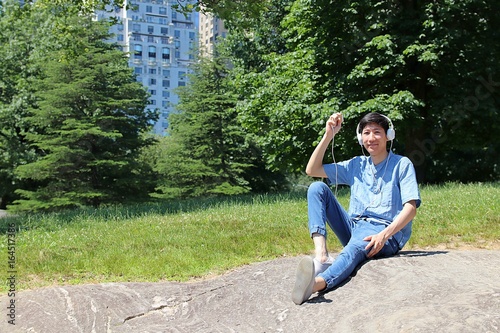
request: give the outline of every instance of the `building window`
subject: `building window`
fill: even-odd
[[[157,71],[156,68],[149,68],[149,74],[156,75]]]
[[[152,13],[152,6],[151,5],[147,5],[146,8],[146,12],[148,13]]]
[[[163,98],[170,98],[170,92],[166,90],[165,89],[162,93]]]
[[[137,59],[142,59],[142,45],[138,44],[135,44],[134,47],[134,58]]]
[[[124,41],[124,35],[122,34],[118,34],[117,37],[117,41]]]
[[[166,88],[170,87],[170,80],[163,80],[162,82],[162,86]]]
[[[181,43],[180,42],[179,40],[176,40],[174,46],[175,44],[175,47],[176,49],[180,48]]]
[[[133,24],[132,26],[132,30],[135,32],[140,32],[140,28],[141,28],[140,24]]]
[[[149,90],[149,93],[152,95],[156,95],[156,90]]]
[[[196,39],[195,38],[195,32],[189,32],[189,38],[192,40]]]
[[[156,47],[154,46],[149,46],[148,49],[148,57],[154,59],[156,59]]]
[[[180,30],[174,30],[174,37],[176,38],[180,38]]]
[[[181,87],[181,86],[185,86],[187,84],[184,82],[180,81],[179,83],[178,81],[178,86]]]
[[[178,79],[180,80],[184,80],[186,77],[186,72],[182,71],[179,71],[178,74]]]
[[[147,36],[147,40],[149,43],[153,43],[154,41],[154,36]]]
[[[169,38],[167,37],[162,37],[161,40],[161,44],[169,44]]]
[[[167,13],[167,8],[165,7],[160,7],[159,10],[159,14],[164,15],[168,14]]]
[[[168,34],[168,28],[166,27],[162,27],[160,28],[161,34]]]
[[[162,59],[165,61],[170,59],[170,48],[166,47],[164,48],[162,48]]]
[[[134,73],[138,75],[142,74],[142,67],[134,67]]]
[[[163,70],[162,73],[164,77],[170,77],[170,70]]]
[[[149,84],[152,85],[156,85],[156,79],[152,78],[149,80]]]
[[[154,27],[152,26],[148,26],[148,33],[154,33]]]

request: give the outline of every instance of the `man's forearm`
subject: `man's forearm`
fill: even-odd
[[[402,210],[394,220],[388,227],[384,229],[385,238],[388,239],[405,227],[416,215],[416,202],[413,200],[408,202],[404,205]]]
[[[306,170],[306,174],[313,177],[321,177],[326,178],[326,175],[324,171],[323,164],[323,159],[329,144],[332,138],[329,139],[326,134],[325,134],[318,145],[315,149],[310,158],[307,165]]]

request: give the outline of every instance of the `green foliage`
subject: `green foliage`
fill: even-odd
[[[20,7],[19,2],[14,0],[3,1],[0,10],[0,161],[0,207],[3,208],[15,198],[14,191],[18,188],[29,188],[30,184],[25,182],[14,174],[14,169],[19,165],[25,164],[36,159],[35,151],[27,145],[26,136],[30,129],[25,120],[27,109],[35,103],[33,82],[40,74],[40,57],[51,49],[54,44],[51,23],[47,18],[47,13],[43,11],[31,11],[29,6]]]
[[[37,105],[29,109],[29,116],[25,118],[30,127],[25,139],[39,154],[38,160],[16,167],[18,178],[32,180],[37,185],[35,190],[22,189],[17,191],[24,199],[17,200],[12,208],[18,210],[52,209],[115,202],[146,195],[148,188],[144,188],[142,174],[144,167],[136,159],[141,148],[150,143],[140,135],[142,131],[148,130],[156,115],[152,112],[144,112],[148,97],[143,87],[136,82],[124,53],[104,41],[108,35],[109,26],[92,21],[89,17],[75,15],[67,20],[71,27],[78,27],[71,35],[77,48],[63,49],[49,54],[43,59],[45,76],[35,82],[36,88]]]
[[[203,195],[234,195],[247,193],[251,190],[271,189],[277,183],[272,181],[265,183],[273,174],[266,171],[255,147],[243,131],[238,121],[235,109],[236,99],[228,84],[226,65],[221,58],[216,57],[212,60],[202,59],[193,69],[193,73],[190,77],[190,84],[183,89],[179,89],[180,103],[176,108],[181,112],[171,115],[170,120],[171,125],[170,136],[164,138],[159,152],[161,157],[156,164],[156,171],[162,176],[155,197],[197,197]]]
[[[171,7],[183,13],[188,13],[194,10],[205,13],[210,13],[224,20],[225,22],[230,23],[234,21],[238,21],[243,18],[248,17],[258,18],[263,12],[267,11],[270,6],[272,6],[273,1],[267,0],[194,0],[196,1],[188,0],[176,0]]]
[[[263,73],[242,75],[240,91],[244,99],[238,104],[240,118],[246,129],[256,134],[257,141],[265,150],[268,165],[275,170],[294,173],[303,170],[309,157],[305,152],[311,145],[315,137],[310,134],[318,128],[322,128],[321,124],[330,113],[337,108],[334,100],[326,100],[320,91],[319,84],[315,78],[317,74],[310,64],[310,55],[300,51],[288,53],[282,56],[271,55],[266,59],[272,59],[272,64]],[[258,85],[263,89],[254,89]]]
[[[83,15],[93,14],[97,10],[104,10],[110,7],[124,7],[126,2],[125,0],[37,0],[35,5],[41,8],[50,8],[57,11],[66,11],[69,15],[76,14],[85,14]]]
[[[306,49],[289,50],[286,41],[286,29],[281,25],[288,12],[291,1],[273,1],[273,7],[259,19],[249,17],[245,19],[252,30],[233,29],[225,45],[225,52],[230,55],[234,65],[233,74],[235,87],[240,100],[237,107],[242,126],[248,131],[254,134],[257,142],[262,149],[269,169],[287,173],[297,173],[304,169],[309,156],[305,153],[315,139],[310,133],[320,126],[327,115],[337,108],[336,101],[327,99],[317,71],[314,67],[314,53]]]
[[[342,111],[346,120],[342,131],[336,141],[341,144],[337,150],[339,158],[348,158],[360,149],[355,143],[355,128],[360,117],[366,112],[375,111],[386,114],[393,119],[397,132],[395,147],[397,152],[409,156],[416,166],[419,180],[426,181],[498,179],[500,175],[498,162],[499,136],[498,124],[494,120],[498,115],[499,82],[497,76],[500,71],[500,64],[494,60],[500,52],[500,44],[491,42],[499,40],[500,23],[495,16],[499,9],[500,3],[475,0],[456,2],[439,1],[430,3],[406,1],[369,2],[336,1],[334,5],[328,0],[296,0],[291,7],[282,7],[280,11],[289,13],[285,17],[277,15],[277,21],[255,20],[255,28],[244,33],[252,39],[234,38],[232,51],[235,58],[247,57],[238,46],[238,39],[244,40],[244,46],[250,50],[264,50],[265,31],[276,31],[287,41],[285,49],[275,50],[269,47],[269,52],[258,57],[260,66],[248,67],[249,61],[234,60],[242,102],[238,106],[245,127],[257,134],[270,164],[273,168],[295,172],[303,167],[305,160],[296,156],[309,156],[322,133],[322,124],[329,113]],[[467,132],[467,143],[462,139]],[[275,29],[260,28],[267,25]]]
[[[156,190],[154,197],[198,197],[202,195],[232,195],[252,191],[265,192],[285,185],[283,174],[300,175],[312,151],[323,133],[325,120],[333,112],[343,112],[346,121],[335,141],[335,158],[340,160],[359,153],[354,131],[359,118],[367,112],[379,111],[391,117],[397,130],[394,151],[412,158],[420,181],[439,182],[450,180],[473,181],[500,178],[498,156],[500,133],[498,118],[500,85],[499,40],[500,22],[495,16],[500,8],[499,2],[479,0],[419,2],[398,0],[381,2],[339,0],[215,1],[177,1],[179,11],[196,9],[210,12],[224,19],[231,32],[229,39],[216,51],[222,58],[195,68],[192,83],[181,92],[180,113],[172,116],[170,136],[161,139],[159,145],[147,148],[153,138],[141,134],[156,117],[150,112],[140,112],[148,96],[133,80],[123,55],[101,41],[107,34],[84,18],[96,9],[124,5],[122,0],[40,0],[21,8],[16,0],[1,1],[0,17],[0,208],[17,199],[23,209],[66,207],[125,200]],[[227,66],[223,58],[229,58],[232,66]]]

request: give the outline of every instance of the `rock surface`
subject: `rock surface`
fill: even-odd
[[[91,285],[57,286],[16,293],[15,326],[7,323],[6,314],[10,298],[6,295],[0,296],[0,307],[4,313],[0,325],[0,332],[38,332],[42,333],[103,332],[277,332],[473,332],[500,332],[500,251],[405,251],[393,258],[371,261],[362,266],[348,282],[336,289],[314,297],[299,307],[291,302],[290,293],[294,283],[295,268],[301,258],[283,258],[242,267],[219,277],[188,283],[165,282],[157,283],[107,283]]]

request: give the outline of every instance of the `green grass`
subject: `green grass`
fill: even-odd
[[[78,210],[55,214],[38,214],[0,219],[0,260],[4,267],[1,271],[7,274],[7,225],[13,222],[19,230],[16,236],[16,268],[18,273],[17,290],[51,285],[119,281],[153,281],[170,280],[185,281],[192,278],[218,274],[241,265],[280,257],[311,253],[312,246],[307,229],[307,205],[304,192],[284,195],[251,196],[222,200],[191,201],[149,204],[133,206]],[[463,185],[459,184],[421,187],[423,203],[414,222],[414,232],[406,249],[467,246],[499,249],[500,229],[500,183]],[[341,247],[334,237],[328,239],[330,250],[336,251]],[[341,204],[348,206],[348,192],[339,191]],[[0,290],[5,291],[7,285],[1,285]]]
[[[490,248],[500,249],[500,183],[484,183],[463,185],[454,183],[440,186],[425,186],[421,188],[421,193],[423,204],[418,210],[417,216],[414,221],[413,233],[408,244],[409,247],[429,248],[440,245],[448,248],[463,247]]]

